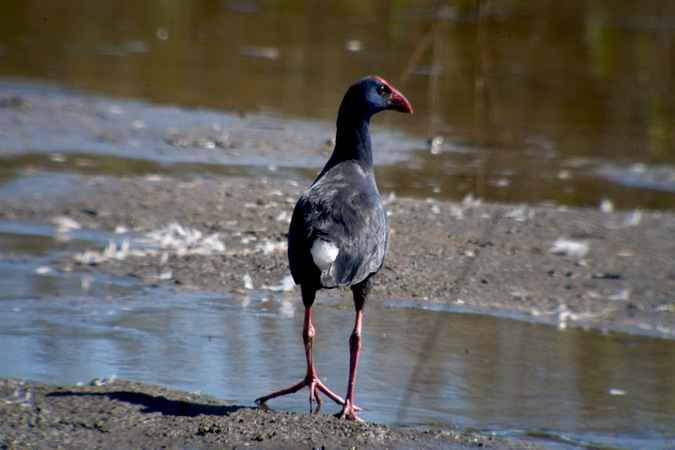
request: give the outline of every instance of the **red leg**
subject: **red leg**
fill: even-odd
[[[356,316],[354,328],[349,340],[350,348],[350,367],[348,388],[345,402],[344,403],[343,410],[338,414],[338,418],[349,420],[354,420],[361,421],[361,419],[356,416],[356,410],[359,410],[354,405],[354,391],[356,374],[361,343],[361,333],[362,311],[363,310],[359,309],[356,312]]]
[[[306,386],[308,386],[310,391],[310,412],[313,408],[315,399],[319,406],[322,402],[319,392],[323,392],[336,403],[340,405],[344,405],[344,400],[325,387],[318,378],[314,368],[312,346],[315,335],[315,331],[311,321],[311,307],[306,307],[303,328],[303,340],[305,348],[307,364],[307,372],[305,378],[298,383],[288,388],[280,390],[256,399],[257,404],[264,404],[271,399],[296,392]]]

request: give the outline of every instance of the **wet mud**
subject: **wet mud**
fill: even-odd
[[[473,448],[536,449],[545,447],[522,440],[510,440],[468,431],[430,430],[387,426],[371,423],[356,423],[339,420],[330,415],[285,413],[225,404],[217,399],[126,380],[119,380],[99,386],[95,384],[80,386],[53,386],[3,379],[0,383],[0,431],[0,448],[13,449],[38,448],[146,448],[303,449],[325,448],[414,449],[430,448],[463,449]]]

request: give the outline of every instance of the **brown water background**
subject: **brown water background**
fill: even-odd
[[[25,0],[0,3],[0,76],[29,78],[116,97],[144,99],[151,102],[234,111],[263,111],[301,119],[332,123],[345,88],[368,73],[381,75],[404,93],[414,105],[414,116],[382,115],[374,125],[380,129],[395,128],[420,140],[419,149],[410,152],[408,160],[378,171],[378,181],[383,188],[402,194],[459,199],[468,192],[494,200],[596,205],[603,197],[613,200],[618,207],[675,208],[675,75],[674,71],[675,3],[668,1],[446,1],[276,1],[254,0],[189,1],[63,1]],[[442,144],[432,148],[427,142],[441,136]]]

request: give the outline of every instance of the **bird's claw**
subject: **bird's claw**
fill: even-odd
[[[344,410],[334,416],[340,420],[346,420],[360,422],[364,422],[362,419],[357,416],[354,410],[353,410],[346,412]]]
[[[341,397],[335,394],[327,388],[314,376],[309,375],[304,379],[295,385],[256,399],[255,403],[264,409],[269,409],[266,404],[267,401],[277,397],[293,393],[304,387],[308,387],[310,391],[309,401],[310,405],[310,412],[313,412],[315,400],[317,405],[316,412],[318,413],[323,402],[320,392],[323,392],[329,398],[339,405],[344,406],[346,402]],[[355,410],[360,411],[360,408],[354,407]]]
[[[347,420],[354,421],[363,422],[363,420],[359,418],[356,414],[357,411],[361,411],[362,409],[355,406],[350,403],[347,399],[341,412],[335,415],[339,420]]]
[[[272,411],[270,407],[263,401],[261,401],[262,399],[260,398],[255,400],[255,404],[258,405],[259,408],[265,411]]]

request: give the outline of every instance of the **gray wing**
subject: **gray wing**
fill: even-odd
[[[313,284],[317,287],[331,288],[348,286],[359,283],[371,274],[377,272],[382,266],[389,242],[389,226],[385,210],[371,175],[366,175],[359,171],[362,177],[341,177],[339,173],[318,180],[299,200],[294,211],[289,232],[289,260],[293,277],[297,284]],[[333,243],[338,249],[337,257],[331,265],[322,271],[314,264],[310,251],[312,245],[317,238]]]

